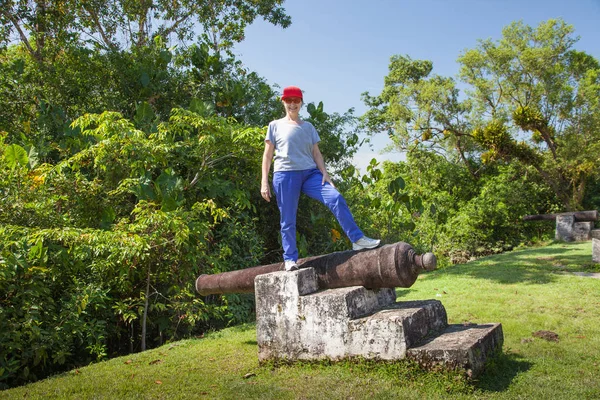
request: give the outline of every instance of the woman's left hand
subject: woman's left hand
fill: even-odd
[[[327,172],[326,171],[323,175],[322,184],[323,186],[325,183],[325,182],[329,183],[331,186],[335,188],[335,186]]]

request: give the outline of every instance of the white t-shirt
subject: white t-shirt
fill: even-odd
[[[312,153],[313,146],[321,140],[315,128],[310,122],[303,121],[298,125],[283,118],[272,121],[269,125],[265,140],[269,140],[275,146],[275,156],[274,171],[291,171],[313,169],[317,167]]]

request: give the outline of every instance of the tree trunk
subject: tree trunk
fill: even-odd
[[[543,179],[545,183],[549,185],[557,197],[563,204],[567,212],[568,211],[575,211],[580,204],[573,204],[573,199],[568,189],[569,186],[565,179],[560,171],[559,172],[560,175],[558,179],[552,176],[547,172],[540,166],[536,164],[533,164],[533,167],[539,172]],[[565,186],[568,190],[565,191]]]
[[[151,265],[149,262],[148,269],[147,280],[146,285],[144,310],[142,320],[142,326],[141,347],[141,351],[146,351],[146,340],[147,322],[147,318],[149,303],[150,276],[151,269]]]

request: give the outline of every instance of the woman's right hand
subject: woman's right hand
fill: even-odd
[[[261,186],[261,196],[268,202],[270,202],[271,193],[270,190],[268,183],[262,183]]]
[[[261,188],[261,196],[268,202],[270,202],[271,194],[269,186],[269,172],[273,158],[274,150],[274,146],[270,140],[265,140],[265,149],[263,155],[262,165]]]

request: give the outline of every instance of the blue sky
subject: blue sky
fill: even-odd
[[[361,93],[369,91],[373,96],[381,91],[391,55],[397,54],[408,55],[414,59],[425,59],[433,61],[434,73],[445,76],[456,76],[459,68],[456,60],[461,53],[476,46],[478,39],[500,39],[502,28],[518,20],[535,27],[541,22],[553,18],[561,18],[573,26],[580,39],[575,47],[600,59],[600,0],[373,0],[369,1],[315,0],[287,0],[284,5],[292,20],[292,25],[285,30],[259,20],[247,29],[245,41],[236,46],[235,53],[249,69],[255,71],[265,78],[269,84],[296,85],[303,89],[306,102],[323,101],[326,112],[343,112],[353,107],[357,116],[367,111],[360,98]],[[355,164],[362,168],[373,158],[399,160],[400,154],[381,154],[381,150],[390,142],[384,134],[374,136],[373,149],[363,147],[355,158]]]

